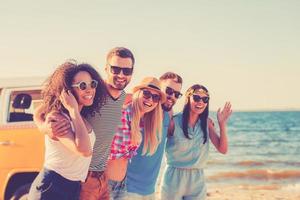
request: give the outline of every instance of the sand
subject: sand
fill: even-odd
[[[262,185],[258,186],[252,185],[209,185],[207,193],[207,200],[300,200],[300,185],[291,185],[287,186],[273,185]],[[160,198],[159,191],[157,191],[156,196],[156,200],[161,200]]]
[[[211,185],[208,189],[208,196],[207,200],[300,200],[300,189],[299,185],[291,185],[287,186],[271,185],[262,186],[246,185],[233,185],[229,186],[215,185]]]

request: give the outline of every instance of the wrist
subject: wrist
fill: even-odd
[[[75,118],[79,113],[78,109],[71,109],[70,111],[69,109],[69,114],[71,118]]]

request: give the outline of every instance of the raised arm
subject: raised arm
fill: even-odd
[[[228,150],[227,128],[227,122],[232,112],[230,102],[226,102],[222,110],[219,108],[217,115],[220,132],[220,134],[218,135],[215,129],[213,120],[209,118],[208,120],[208,124],[209,136],[211,141],[214,145],[217,150],[221,153],[226,154]]]
[[[84,156],[91,156],[92,154],[92,146],[90,142],[90,138],[89,137],[87,128],[81,116],[76,99],[70,91],[66,92],[67,91],[63,91],[61,94],[60,99],[65,108],[69,111],[70,119],[72,121],[74,129],[74,133],[73,134],[70,130],[66,135],[60,136],[58,136],[58,139],[65,145],[72,150]]]

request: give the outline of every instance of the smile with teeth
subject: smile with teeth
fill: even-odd
[[[82,97],[85,99],[90,100],[93,98],[93,95],[87,95]]]
[[[167,99],[167,103],[168,102],[171,104],[173,104],[173,101],[171,99]]]
[[[195,106],[196,109],[203,109],[205,107],[203,106]]]
[[[125,83],[126,82],[125,78],[124,80],[117,79],[115,80],[119,83]]]
[[[143,102],[144,105],[148,107],[152,107],[152,104],[147,102]]]

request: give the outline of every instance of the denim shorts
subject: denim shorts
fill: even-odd
[[[55,171],[44,168],[38,175],[35,179],[31,186],[28,198],[28,200],[52,200],[56,199],[63,200],[77,200],[79,199],[80,187],[80,181],[72,181],[67,179],[55,172]]]
[[[110,180],[108,181],[110,190],[110,199],[113,200],[122,200],[126,199],[127,188],[126,185],[126,177],[121,181],[116,181]]]

